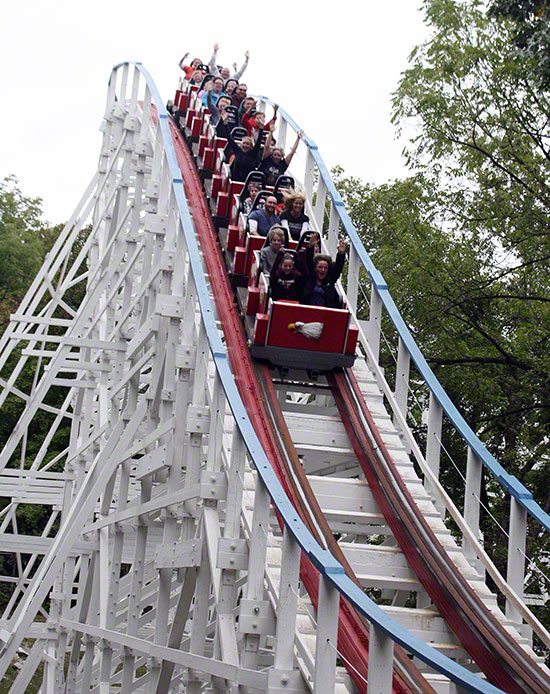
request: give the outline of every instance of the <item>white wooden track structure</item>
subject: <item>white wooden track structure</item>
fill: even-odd
[[[12,694],[28,692],[31,678],[42,672],[41,693],[108,692],[357,692],[538,692],[550,681],[541,653],[550,646],[550,636],[525,603],[523,589],[527,563],[524,552],[527,516],[545,533],[550,524],[527,490],[500,468],[456,412],[424,361],[397,312],[383,280],[363,248],[313,142],[306,136],[295,159],[294,175],[308,195],[307,212],[332,253],[343,230],[351,241],[345,293],[351,310],[368,299],[370,319],[360,322],[360,343],[353,373],[397,473],[429,529],[422,532],[445,551],[445,565],[459,574],[481,619],[501,633],[502,647],[485,635],[486,650],[516,648],[536,684],[526,685],[517,673],[507,673],[516,686],[492,685],[410,565],[371,491],[326,376],[311,380],[305,373],[272,371],[272,385],[297,456],[328,526],[356,577],[354,581],[328,550],[317,519],[305,524],[303,514],[315,515],[303,489],[301,515],[295,511],[266,456],[233,377],[215,298],[218,290],[206,271],[201,236],[176,158],[169,119],[150,76],[139,63],[115,66],[109,84],[98,170],[5,332],[0,345],[1,406],[18,401],[22,413],[0,456],[0,552],[13,559],[14,575],[0,577],[11,594],[0,620],[0,674],[12,677]],[[481,466],[496,476],[511,505],[507,577],[502,577],[483,548],[479,528]],[[466,459],[464,499],[451,499],[439,481],[442,423],[448,417],[463,435]],[[368,632],[367,665],[357,673],[340,640],[343,617],[341,595]],[[28,504],[44,507],[50,515],[41,536],[19,533],[17,520]],[[419,446],[408,426],[412,382],[425,408],[426,446]],[[395,346],[396,376],[388,383],[379,362],[382,322]],[[26,445],[36,416],[49,423],[41,448],[30,455]],[[300,575],[300,556],[318,578],[319,603],[309,596]],[[298,126],[280,110],[277,140],[284,145],[287,131]],[[51,446],[68,429],[64,450],[52,457]],[[535,633],[539,655],[532,648]]]

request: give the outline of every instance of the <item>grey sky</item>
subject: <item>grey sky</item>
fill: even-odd
[[[395,0],[391,3],[367,0],[360,4],[344,0],[336,4],[316,2],[268,5],[214,0],[198,8],[182,2],[80,2],[27,0],[21,3],[4,3],[0,31],[0,53],[3,66],[0,161],[0,178],[15,173],[25,194],[43,197],[46,219],[57,224],[69,217],[96,168],[101,139],[99,131],[111,67],[122,60],[140,60],[150,72],[164,100],[172,98],[179,75],[178,63],[184,51],[208,61],[214,40],[220,42],[220,63],[241,62],[245,48],[251,52],[250,66],[244,76],[251,92],[261,93],[277,101],[316,142],[328,166],[341,164],[347,172],[377,183],[405,174],[400,156],[403,143],[396,142],[390,119],[390,98],[411,50],[428,34],[415,0]],[[211,7],[213,19],[206,18],[206,7]]]

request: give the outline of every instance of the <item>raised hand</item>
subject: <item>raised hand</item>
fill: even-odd
[[[247,49],[245,52],[245,57],[248,61],[249,57],[249,52]]]
[[[339,240],[338,245],[338,253],[341,254],[345,253],[347,248],[347,244],[345,238],[341,237]]]
[[[319,234],[317,233],[313,233],[310,238],[309,242],[309,246],[312,247],[318,246],[317,245],[319,241]]]

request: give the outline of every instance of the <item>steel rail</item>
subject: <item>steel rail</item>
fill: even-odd
[[[431,528],[419,511],[399,473],[379,433],[352,373],[348,369],[345,374],[337,373],[329,376],[332,391],[354,449],[374,495],[402,550],[423,586],[461,643],[492,683],[512,694],[524,694],[528,691],[543,694],[550,690],[550,679],[529,657],[491,613],[448,557]]]
[[[176,204],[186,241],[189,260],[197,292],[197,296],[211,354],[236,422],[246,447],[267,490],[275,507],[285,520],[285,526],[314,565],[357,610],[392,640],[467,691],[477,694],[504,694],[501,690],[483,680],[426,644],[386,614],[347,577],[342,566],[329,553],[318,545],[294,511],[279,482],[262,448],[250,421],[229,366],[226,348],[219,336],[207,285],[204,278],[202,260],[195,236],[195,228],[184,189],[182,177],[172,139],[175,128],[170,122],[159,93],[149,73],[140,63],[128,63],[117,66],[132,65],[143,75],[159,116],[159,123]],[[8,639],[7,650],[13,650],[14,642]]]

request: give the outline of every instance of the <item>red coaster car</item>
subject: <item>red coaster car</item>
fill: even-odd
[[[336,309],[305,305],[289,301],[269,301],[267,314],[256,314],[253,343],[251,347],[252,354],[255,358],[264,359],[275,365],[318,370],[330,370],[337,367],[349,367],[354,363],[358,331],[357,327],[350,323],[350,312],[346,309]]]

